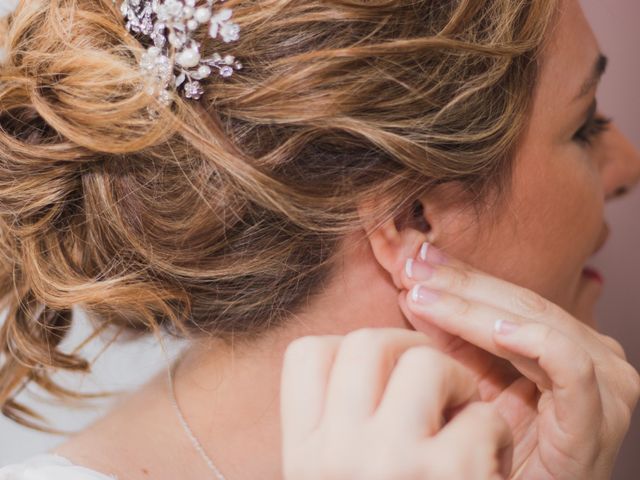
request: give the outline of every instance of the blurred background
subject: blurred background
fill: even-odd
[[[640,322],[638,316],[640,301],[640,193],[640,188],[633,194],[608,206],[608,217],[612,232],[610,241],[593,262],[605,275],[605,292],[599,307],[599,321],[601,329],[622,342],[631,363],[640,369]],[[640,148],[640,96],[636,90],[640,82],[640,30],[637,25],[640,18],[640,2],[636,0],[582,0],[585,11],[600,42],[603,51],[611,60],[599,92],[599,104],[603,113],[612,116],[624,133]],[[91,343],[83,350],[88,358],[97,358],[92,376],[64,378],[65,385],[88,391],[107,389],[129,390],[147,379],[164,366],[183,346],[178,342],[168,342],[166,351],[160,349],[155,341],[149,340],[114,345],[102,354],[103,342],[97,341]],[[61,441],[61,437],[38,433],[18,427],[2,417],[0,421],[0,465],[21,460],[32,454],[45,451]],[[94,402],[92,408],[67,409],[52,403],[43,403],[34,393],[27,401],[32,404],[37,401],[39,411],[53,420],[56,426],[67,429],[78,429],[89,423],[109,406],[110,400]],[[620,453],[614,476],[614,480],[638,480],[640,470],[640,414],[636,412],[632,426]],[[89,333],[87,322],[80,320],[75,326],[65,343],[76,345]]]

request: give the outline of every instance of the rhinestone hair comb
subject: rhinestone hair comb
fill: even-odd
[[[147,82],[146,91],[167,106],[172,102],[172,91],[181,89],[187,99],[199,99],[204,91],[200,81],[210,76],[215,68],[221,77],[230,77],[234,71],[242,68],[242,64],[231,55],[222,56],[217,52],[207,57],[202,57],[200,52],[201,44],[193,38],[193,33],[202,26],[207,26],[209,36],[214,39],[220,37],[226,44],[239,39],[239,26],[231,21],[232,9],[222,7],[217,13],[212,12],[215,4],[225,0],[123,0],[119,8],[126,19],[126,28],[132,33],[148,37],[152,43],[141,57],[140,66]]]

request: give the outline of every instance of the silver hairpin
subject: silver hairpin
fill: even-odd
[[[126,28],[131,32],[149,37],[153,43],[142,56],[140,64],[147,81],[146,91],[166,105],[171,103],[172,90],[177,90],[181,87],[186,98],[198,100],[204,91],[200,81],[210,76],[213,68],[217,68],[220,76],[227,77],[232,76],[234,68],[239,71],[243,65],[232,55],[222,56],[217,52],[207,57],[202,57],[200,52],[201,44],[192,38],[192,34],[201,26],[208,25],[209,36],[214,39],[219,37],[226,43],[237,40],[239,36],[239,26],[231,21],[232,10],[224,7],[214,14],[213,5],[225,0],[122,0],[120,10],[127,21]]]

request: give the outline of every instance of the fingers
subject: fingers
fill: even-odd
[[[578,437],[589,432],[592,428],[588,419],[598,418],[602,409],[602,401],[592,358],[584,349],[561,332],[546,325],[536,322],[527,322],[517,325],[509,326],[504,333],[497,332],[495,336],[496,343],[518,354],[537,361],[551,379],[555,406],[555,416],[561,429]]]
[[[428,324],[510,361],[528,378],[534,381],[542,391],[538,403],[536,429],[554,454],[547,452],[548,457],[564,458],[567,466],[586,465],[606,456],[605,443],[616,444],[610,439],[621,438],[628,427],[629,405],[634,406],[640,393],[640,382],[630,381],[623,349],[617,341],[597,332],[589,319],[595,302],[600,293],[600,285],[586,278],[582,279],[572,311],[582,322],[536,293],[474,270],[462,264],[446,259],[433,262],[409,261],[400,279],[409,292],[405,297],[404,309],[409,311],[407,318],[419,330]],[[523,447],[517,453],[516,469],[521,469],[531,445],[526,445],[527,435]],[[500,395],[495,402],[512,400],[513,395]],[[522,399],[529,398],[527,385],[523,382]],[[511,419],[511,424],[517,436],[518,424]],[[559,471],[567,467],[552,462]]]
[[[422,322],[419,330],[427,335],[442,352],[449,352],[454,350],[463,343],[459,338],[439,328],[434,324]],[[415,328],[419,320],[420,319],[415,318],[413,313],[407,305],[406,295],[406,291],[400,291],[398,294],[398,301],[400,308],[410,324]]]
[[[405,288],[409,290],[418,282],[431,290],[444,291],[474,301],[488,304],[531,320],[550,323],[576,338],[596,334],[594,330],[577,321],[573,317],[558,306],[532,291],[491,275],[479,271],[457,260],[447,258],[446,262],[432,263],[419,260],[408,259],[401,279]],[[594,299],[597,299],[597,284],[590,282],[582,291],[580,302],[584,310],[592,307]],[[432,246],[429,253],[435,250]]]
[[[285,353],[282,382],[283,469],[289,478],[448,478],[489,479],[500,478],[501,453],[510,442],[510,434],[504,432],[504,419],[495,416],[488,405],[474,406],[477,398],[477,385],[470,372],[457,362],[431,347],[425,335],[411,330],[388,328],[368,328],[354,331],[343,337],[304,337],[291,343]],[[308,471],[316,476],[306,476]]]
[[[402,432],[403,437],[422,439],[426,436],[431,436],[440,430],[444,418],[443,413],[447,408],[453,408],[479,398],[475,381],[470,371],[454,360],[431,348],[425,347],[413,347],[405,351],[400,357],[392,373],[374,419],[384,430]]]
[[[602,407],[598,385],[592,358],[583,347],[560,331],[542,323],[531,321],[491,306],[469,301],[443,292],[422,292],[422,288],[416,288],[407,297],[407,304],[417,315],[426,317],[440,328],[511,362],[528,378],[536,383],[542,390],[553,390],[558,424],[570,432],[588,431],[586,418],[596,418]],[[501,332],[496,332],[496,325]]]
[[[566,432],[589,432],[589,425],[585,418],[597,418],[602,409],[600,390],[592,356],[580,342],[551,325],[529,319],[506,310],[441,291],[432,291],[417,283],[407,295],[407,305],[413,313],[440,328],[511,362],[528,378],[536,383],[541,389],[553,391],[556,407],[557,422]],[[496,328],[504,333],[496,333]]]
[[[280,407],[281,413],[283,441],[284,445],[294,444],[299,439],[305,438],[319,423],[323,411],[326,394],[326,386],[335,355],[343,337],[327,335],[319,337],[305,337],[299,338],[290,343],[285,352],[281,381],[281,402]]]
[[[504,478],[508,478],[511,468],[511,459],[513,447],[513,438],[507,423],[498,412],[496,408],[490,404],[482,402],[474,402],[467,406],[447,424],[443,428],[437,436],[427,441],[427,445],[440,451],[446,457],[451,449],[463,452],[470,451],[474,454],[465,458],[467,471],[475,473],[473,478],[490,478],[497,472],[501,472]]]
[[[431,289],[444,291],[473,300],[490,304],[528,318],[535,319],[547,313],[554,305],[541,297],[526,289],[499,278],[481,272],[457,260],[447,257],[447,260],[424,261],[420,258],[416,259],[408,259],[404,269],[403,284],[408,291],[416,282],[420,282]],[[433,253],[436,249],[431,246],[428,253]]]
[[[417,346],[426,346],[432,343],[426,335],[412,330],[395,328],[368,328],[355,331],[345,336],[335,358],[327,388],[327,399],[324,413],[332,421],[348,424],[364,420],[372,415],[379,402],[390,374],[399,356],[409,348]]]
[[[406,300],[407,305],[416,318],[422,319],[423,322],[430,323],[454,336],[458,337],[493,354],[510,361],[522,373],[543,388],[550,388],[550,381],[545,373],[536,362],[499,347],[494,340],[493,333],[496,320],[501,319],[510,323],[517,324],[524,322],[523,318],[516,315],[485,304],[470,301],[445,292],[432,292],[417,284],[407,295]],[[420,325],[416,329],[423,330]]]
[[[409,323],[429,336],[434,342],[436,348],[456,360],[470,370],[478,384],[480,398],[484,401],[492,401],[502,390],[504,385],[508,385],[521,377],[521,373],[507,360],[494,355],[478,346],[445,331],[430,322],[420,321],[407,305],[406,292],[400,292],[398,298],[400,309]]]
[[[444,291],[473,302],[484,303],[528,319],[551,325],[583,344],[590,351],[604,350],[603,347],[624,359],[624,354],[617,346],[611,347],[611,342],[602,342],[600,334],[594,329],[595,325],[591,313],[602,287],[596,282],[584,278],[580,288],[580,295],[577,300],[579,315],[586,323],[578,321],[571,315],[535,292],[476,270],[457,260],[445,256],[430,246],[428,253],[438,252],[434,262],[421,261],[421,255],[416,259],[408,259],[401,277],[404,286],[408,291],[418,283],[434,291]]]
[[[474,301],[488,304],[511,312],[529,319],[542,321],[552,315],[563,315],[558,307],[534,292],[493,276],[482,273],[458,262],[454,265],[450,264],[435,265],[425,262],[408,259],[408,265],[405,269],[403,277],[403,284],[408,291],[417,283],[421,284],[432,290],[443,291]]]

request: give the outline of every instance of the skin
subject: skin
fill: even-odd
[[[364,327],[419,329],[445,349],[453,345],[467,363],[489,368],[475,373],[483,399],[506,402],[508,421],[520,431],[513,457],[523,465],[535,450],[539,440],[526,433],[538,418],[529,414],[537,407],[530,399],[530,386],[542,381],[537,377],[515,381],[520,373],[509,366],[512,359],[520,368],[522,361],[469,334],[454,343],[445,341],[453,337],[427,314],[419,315],[407,306],[406,258],[417,258],[423,241],[428,241],[471,267],[540,294],[574,316],[554,315],[547,320],[569,325],[579,324],[575,317],[592,324],[592,311],[602,286],[583,274],[583,267],[604,237],[603,204],[621,189],[634,187],[640,173],[640,155],[613,124],[587,147],[573,139],[595,95],[595,84],[580,100],[572,101],[590,74],[601,50],[576,1],[567,0],[544,55],[544,67],[536,90],[530,124],[517,154],[512,186],[503,210],[491,218],[479,219],[463,208],[448,205],[435,194],[421,198],[430,230],[426,232],[409,226],[396,227],[393,221],[373,232],[363,223],[363,230],[345,240],[335,277],[318,299],[294,318],[286,329],[273,333],[247,349],[226,350],[212,342],[192,345],[176,372],[177,398],[194,432],[221,471],[230,479],[282,478],[282,435],[280,412],[280,383],[285,350],[293,340],[303,336],[344,335]],[[130,480],[144,479],[208,478],[211,473],[186,437],[169,402],[164,371],[139,390],[124,398],[109,414],[53,450],[80,464]],[[617,361],[592,340],[577,345],[592,360],[597,351],[608,372],[616,372]],[[601,472],[606,472],[613,460],[608,452],[606,459],[593,459]],[[511,290],[495,290],[493,302],[509,301]],[[616,431],[608,432],[611,446],[618,442],[625,423],[620,422]],[[583,424],[575,425],[579,440],[592,418],[582,417]],[[565,354],[575,353],[576,343],[568,342]],[[611,386],[598,385],[598,391],[614,393]],[[579,338],[599,338],[581,331]],[[512,311],[510,306],[502,304],[501,310]],[[580,450],[580,442],[570,448]]]
[[[622,188],[632,189],[640,173],[640,158],[637,151],[613,124],[588,146],[575,141],[574,135],[585,121],[587,112],[596,97],[597,83],[593,84],[583,96],[576,98],[592,71],[601,50],[578,2],[572,0],[563,3],[562,12],[547,48],[539,83],[536,91],[530,125],[515,160],[516,164],[510,197],[493,224],[493,218],[478,222],[473,213],[440,210],[438,205],[427,205],[427,216],[434,229],[428,239],[451,254],[486,272],[531,289],[578,316],[589,317],[600,290],[589,283],[583,274],[584,267],[606,234],[603,208],[606,201],[617,196]]]
[[[291,343],[285,356],[282,381],[283,468],[286,480],[388,480],[437,479],[500,480],[510,471],[512,432],[495,405],[478,401],[478,391],[471,372],[458,362],[433,348],[431,338],[419,332],[396,328],[363,328],[345,335],[306,336]],[[451,418],[444,426],[442,417]],[[455,417],[448,413],[457,410]]]
[[[514,472],[511,478],[549,480],[588,478],[596,480],[610,478],[614,460],[640,395],[640,376],[626,360],[623,349],[617,341],[580,322],[564,310],[531,291],[480,272],[431,248],[421,261],[408,260],[403,279],[406,295],[402,298],[404,307],[415,325],[428,322],[455,338],[465,340],[451,355],[466,364],[470,357],[465,352],[479,348],[470,365],[477,373],[480,365],[490,365],[495,357],[506,359],[524,375],[512,382],[505,382],[496,394],[483,398],[506,412],[515,436],[516,448],[513,460]],[[491,374],[481,373],[475,377],[481,383],[490,381]]]

